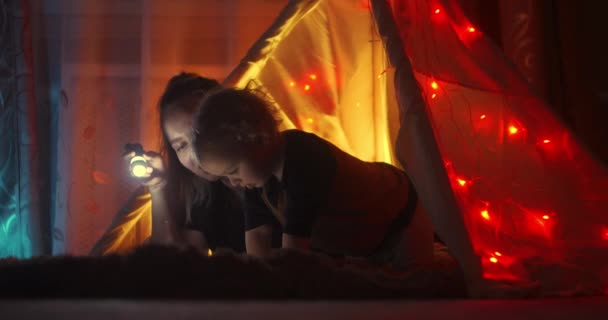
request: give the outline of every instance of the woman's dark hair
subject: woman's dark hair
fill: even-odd
[[[162,133],[161,140],[161,153],[165,159],[167,164],[167,189],[171,192],[175,192],[175,199],[177,204],[184,204],[187,213],[186,218],[188,222],[190,219],[190,208],[195,204],[201,204],[204,200],[209,200],[210,196],[209,182],[197,176],[191,172],[181,164],[175,151],[171,145],[164,129],[164,124],[168,117],[178,112],[183,112],[194,113],[197,107],[206,94],[211,90],[220,87],[219,83],[215,80],[202,77],[199,74],[182,72],[170,79],[164,91],[159,100],[158,106],[160,113],[160,124]]]
[[[279,122],[276,116],[277,112],[266,99],[256,92],[248,89],[220,88],[208,93],[202,100],[194,119],[194,127],[195,133],[193,141],[193,147],[199,160],[206,154],[214,154],[230,159],[240,159],[247,157],[262,164],[270,153],[274,152],[276,147],[280,146]]]

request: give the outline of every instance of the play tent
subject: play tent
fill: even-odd
[[[482,258],[485,273],[487,277],[541,280],[561,288],[597,293],[607,289],[608,207],[608,170],[590,155],[543,101],[537,98],[524,79],[501,53],[462,13],[454,0],[421,0],[363,1],[357,0],[291,0],[271,26],[259,39],[225,81],[226,85],[257,88],[266,92],[280,110],[285,128],[298,128],[318,134],[363,160],[388,162],[407,169],[417,187],[423,204],[434,217],[452,219],[455,227],[463,220],[476,251]],[[144,241],[150,231],[150,197],[139,188],[92,251],[102,254],[127,251]]]

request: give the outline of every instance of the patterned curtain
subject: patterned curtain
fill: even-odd
[[[147,150],[158,150],[159,132],[156,102],[168,79],[181,71],[195,72],[220,80],[237,64],[239,59],[276,16],[286,1],[232,0],[221,1],[211,0],[0,0],[0,256],[26,257],[44,254],[87,254],[111,223],[117,212],[138,186],[127,174],[121,155],[125,142],[141,142]]]
[[[45,170],[45,153],[40,149],[47,132],[43,132],[45,124],[40,122],[46,113],[40,110],[45,107],[36,100],[33,72],[31,9],[28,1],[0,0],[0,7],[0,82],[0,256],[28,257],[49,252],[48,229],[49,214],[44,209],[49,207],[43,193],[48,185],[48,174]]]

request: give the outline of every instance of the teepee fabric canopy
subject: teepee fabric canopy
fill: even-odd
[[[550,282],[561,290],[580,288],[595,292],[606,290],[608,280],[608,170],[589,153],[551,111],[548,105],[536,96],[525,80],[495,46],[462,13],[455,1],[423,0],[362,1],[358,0],[303,0],[290,2],[225,81],[226,85],[262,89],[281,111],[284,128],[297,128],[315,133],[363,160],[388,162],[404,168],[412,177],[425,207],[434,218],[447,217],[456,229],[463,221],[475,250],[482,259],[485,275],[492,278],[524,279]],[[130,229],[124,225],[150,224],[149,209],[119,217],[96,252],[105,253],[126,250],[145,237],[120,243]]]

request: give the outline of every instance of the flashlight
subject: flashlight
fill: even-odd
[[[148,168],[146,159],[143,156],[144,152],[143,147],[139,144],[129,144],[124,147],[127,149],[127,152],[135,152],[136,155],[130,160],[130,166],[129,170],[134,177],[140,178],[144,177],[147,173],[147,168]]]

